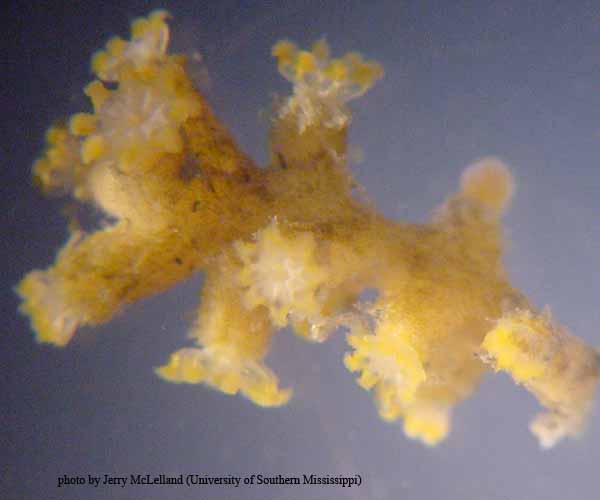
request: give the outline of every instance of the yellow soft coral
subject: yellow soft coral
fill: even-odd
[[[317,245],[314,235],[308,231],[293,235],[286,235],[280,230],[281,225],[275,220],[256,235],[256,243],[248,242],[239,242],[236,246],[236,250],[244,265],[238,275],[239,286],[245,291],[244,300],[246,307],[251,309],[262,304],[268,308],[271,319],[276,326],[281,327],[286,326],[289,314],[300,320],[313,320],[321,316],[322,303],[319,299],[318,292],[327,279],[327,269],[318,263],[316,255]]]
[[[165,61],[143,73],[132,70],[123,71],[117,91],[106,90],[106,94],[98,99],[96,87],[88,87],[90,95],[94,96],[94,115],[77,114],[71,121],[71,132],[87,137],[82,146],[82,158],[85,163],[106,160],[117,161],[122,168],[128,168],[130,163],[137,163],[146,156],[151,160],[153,156],[163,153],[177,153],[182,150],[183,142],[178,128],[189,118],[200,113],[200,107],[194,96],[193,90],[183,75],[181,66],[173,61]]]
[[[121,79],[122,70],[129,67],[133,67],[140,72],[147,69],[151,63],[161,59],[165,56],[169,40],[169,29],[165,21],[169,16],[165,10],[156,10],[146,18],[140,18],[133,22],[131,28],[131,41],[126,41],[117,37],[111,38],[106,46],[106,50],[97,52],[92,59],[92,69],[102,81],[117,81]]]
[[[32,326],[39,342],[51,343],[58,346],[64,346],[70,341],[81,321],[74,311],[70,311],[68,305],[61,296],[56,283],[50,274],[39,271],[35,271],[28,274],[19,285],[19,293],[23,296],[27,297],[27,301],[22,305],[21,311],[30,316]]]
[[[405,415],[403,428],[406,435],[411,438],[415,439],[419,439],[429,446],[433,446],[437,444],[447,436],[450,428],[450,421],[449,410],[442,405],[432,405],[412,410]]]
[[[156,370],[163,377],[171,382],[206,383],[228,394],[240,392],[257,404],[264,406],[278,406],[287,402],[291,395],[291,391],[279,389],[276,375],[263,363],[274,330],[266,308],[260,305],[248,307],[244,306],[241,291],[235,282],[235,273],[239,271],[240,265],[232,256],[224,255],[208,274],[206,286],[198,321],[190,334],[203,348],[185,348],[173,354],[168,364]]]
[[[388,324],[377,328],[375,335],[369,333],[364,335],[356,334],[349,335],[347,339],[354,352],[345,356],[344,361],[347,368],[352,371],[362,371],[357,384],[368,390],[377,385],[377,398],[379,413],[384,420],[395,420],[401,412],[404,405],[413,401],[417,390],[421,383],[425,381],[426,375],[418,354],[403,335],[400,327],[396,330],[392,330]]]
[[[48,144],[45,156],[37,160],[33,167],[33,173],[36,181],[43,191],[50,194],[61,195],[71,193],[80,200],[86,200],[88,196],[84,182],[86,166],[81,160],[80,156],[81,140],[69,131],[67,127],[61,124],[57,124],[48,130],[46,140]]]
[[[311,125],[317,123],[328,128],[340,128],[346,125],[351,115],[343,104],[364,94],[383,74],[383,69],[377,62],[365,61],[359,53],[349,53],[341,58],[331,58],[328,44],[323,39],[315,43],[310,51],[298,50],[294,43],[286,40],[278,42],[273,48],[272,53],[277,59],[280,73],[294,84],[294,94],[281,109],[282,116],[289,114],[296,116],[299,129],[303,131]]]
[[[575,436],[584,426],[598,381],[598,353],[532,307],[528,299],[510,284],[502,263],[503,241],[501,218],[509,206],[515,183],[509,170],[499,159],[485,158],[466,168],[456,191],[443,202],[426,225],[390,221],[354,194],[360,189],[348,169],[347,138],[351,115],[347,102],[365,93],[383,73],[381,66],[354,53],[333,59],[324,40],[305,51],[284,40],[273,47],[280,73],[294,85],[292,94],[282,102],[271,124],[269,164],[260,169],[238,147],[186,74],[185,57],[167,54],[169,31],[163,10],[134,21],[130,41],[114,38],[91,61],[97,78],[84,88],[94,112],[77,114],[48,131],[46,153],[34,164],[34,174],[44,191],[71,195],[79,201],[89,202],[111,216],[111,224],[91,233],[75,232],[48,269],[31,271],[17,287],[23,313],[28,316],[39,341],[65,346],[80,326],[104,323],[127,304],[167,289],[198,271],[207,273],[198,318],[189,333],[195,345],[179,349],[157,373],[171,382],[203,383],[228,394],[240,393],[262,407],[287,403],[292,391],[280,388],[277,378],[266,364],[271,338],[278,328],[289,325],[305,340],[321,342],[337,329],[346,329],[350,351],[344,358],[348,370],[359,373],[358,385],[372,392],[380,416],[387,421],[402,419],[405,435],[434,446],[448,435],[453,407],[472,394],[483,374],[490,369],[506,370],[550,411],[533,421],[531,428],[543,446],[551,446],[564,436]],[[377,291],[374,301],[360,301],[361,293],[368,288]]]
[[[529,311],[516,311],[501,319],[493,330],[486,336],[482,346],[485,359],[497,370],[507,371],[517,383],[522,384],[531,391],[548,411],[537,416],[530,424],[530,428],[544,447],[551,447],[564,436],[577,436],[583,430],[600,373],[598,362],[598,353],[591,350],[581,341],[567,332],[564,328],[554,323],[548,312],[540,315],[533,314]]]

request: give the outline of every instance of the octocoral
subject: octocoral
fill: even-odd
[[[500,222],[514,192],[514,180],[508,168],[497,159],[486,158],[465,169],[458,191],[445,200],[428,224],[397,223],[386,218],[355,196],[357,185],[348,169],[347,132],[352,117],[347,102],[364,94],[384,74],[380,65],[354,53],[333,59],[324,40],[306,51],[285,40],[272,49],[282,75],[294,85],[292,94],[281,103],[273,119],[270,136],[271,160],[261,169],[239,149],[186,74],[185,56],[167,54],[169,34],[166,12],[158,11],[133,23],[131,41],[114,38],[92,60],[96,79],[86,87],[94,113],[79,113],[48,131],[46,153],[35,163],[34,173],[42,189],[91,203],[112,217],[112,225],[91,233],[75,232],[49,269],[30,272],[18,286],[22,312],[29,316],[38,341],[64,346],[80,326],[103,324],[129,303],[171,287],[198,270],[206,273],[202,302],[191,336],[196,345],[178,350],[157,373],[171,382],[203,383],[229,394],[241,393],[260,406],[278,406],[290,400],[291,390],[281,388],[265,360],[274,331],[289,325],[302,339],[323,343],[333,331],[345,328],[350,351],[344,358],[347,369],[358,374],[358,385],[373,392],[379,413],[387,422],[403,418],[405,434],[434,446],[450,430],[452,407],[470,395],[486,370],[506,370],[550,411],[535,419],[531,427],[543,446],[553,446],[561,437],[577,435],[584,427],[599,377],[598,354],[530,304],[529,300],[509,283],[502,262],[503,239]],[[378,297],[370,303],[359,299],[365,289],[377,289]]]

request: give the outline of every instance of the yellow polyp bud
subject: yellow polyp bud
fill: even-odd
[[[94,115],[87,113],[77,113],[70,118],[69,124],[69,128],[72,134],[77,135],[89,135],[93,133],[96,129],[96,118]]]
[[[287,40],[281,40],[274,45],[272,49],[272,56],[278,59],[279,64],[291,64],[296,59],[297,49],[295,44]]]
[[[54,145],[64,142],[68,138],[68,133],[63,126],[54,126],[49,128],[46,134],[46,141],[51,144]]]
[[[85,94],[91,99],[93,107],[97,111],[101,108],[105,101],[110,97],[111,93],[99,80],[95,80],[87,85],[84,90]]]
[[[34,177],[34,181],[39,188],[45,189],[45,185],[49,183],[49,179],[52,165],[50,161],[44,157],[38,159],[34,161],[32,168]]]
[[[419,411],[413,414],[411,413],[405,416],[404,421],[403,429],[406,435],[411,438],[420,440],[429,446],[435,446],[448,435],[449,425],[448,419],[445,413],[441,412],[428,411],[424,412]]]
[[[158,31],[164,28],[165,20],[170,16],[166,10],[154,10],[147,18],[138,18],[132,22],[130,30],[132,38],[143,38],[150,30]]]
[[[351,371],[363,371],[357,381],[360,386],[368,390],[376,384],[386,387],[378,396],[385,395],[386,399],[380,407],[385,408],[394,403],[394,401],[408,403],[414,400],[417,389],[427,378],[418,354],[405,340],[397,336],[386,335],[386,329],[390,329],[392,325],[385,323],[379,326],[378,335],[349,335],[346,339],[355,352],[345,358],[346,367]]]
[[[378,413],[381,419],[387,422],[393,422],[397,420],[401,415],[401,409],[400,405],[391,405],[390,407],[382,408],[378,408]]]
[[[339,59],[331,60],[329,47],[325,40],[318,40],[312,47],[311,51],[297,51],[296,46],[288,42],[279,42],[273,49],[273,53],[278,59],[278,70],[284,77],[295,85],[294,93],[280,110],[281,116],[296,115],[298,128],[301,132],[318,123],[328,129],[343,129],[349,121],[349,111],[343,104],[360,96],[366,92],[383,72],[380,65],[364,61],[359,53],[350,53]]]
[[[127,46],[127,42],[119,37],[113,37],[107,42],[106,47],[106,51],[112,56],[120,56],[125,50]]]
[[[369,88],[375,81],[383,76],[383,67],[377,63],[362,63],[362,62],[354,67],[351,72],[350,78],[362,88]]]
[[[240,376],[236,373],[230,373],[224,372],[222,373],[215,374],[214,378],[211,380],[212,384],[225,394],[232,395],[236,394],[238,392],[240,385]]]
[[[205,371],[202,366],[195,364],[190,363],[184,364],[181,368],[181,381],[189,383],[197,383],[201,381],[205,376]]]
[[[332,80],[337,81],[344,81],[348,76],[348,69],[346,65],[339,59],[333,59],[330,63],[324,70],[326,76]]]
[[[46,343],[55,345],[59,347],[64,347],[70,339],[70,337],[64,338],[57,335],[50,322],[42,315],[42,311],[33,310],[28,311],[31,317],[31,323],[35,326],[36,332],[36,341],[40,343]]]
[[[150,79],[150,67],[146,66],[142,68],[136,68],[130,64],[123,64],[119,69],[119,81],[122,85],[130,82],[142,80],[146,80],[146,81]]]
[[[46,152],[46,156],[51,164],[57,165],[63,163],[67,158],[67,150],[63,147],[58,146],[51,148]]]
[[[378,382],[379,378],[376,374],[368,370],[369,369],[364,369],[361,375],[357,380],[357,382],[363,389],[368,390],[370,389]]]
[[[271,311],[270,310],[271,315],[271,319],[274,325],[280,328],[286,327],[288,319],[289,309],[290,308],[281,307],[275,308]],[[261,303],[258,300],[257,303]]]
[[[19,310],[29,315],[31,323],[36,333],[36,340],[41,343],[49,343],[61,347],[65,346],[71,339],[81,318],[62,303],[60,295],[53,286],[53,280],[49,274],[39,271],[32,271],[16,286],[16,291],[24,300]]]
[[[167,16],[166,11],[157,11],[147,18],[136,19],[132,24],[132,34],[131,41],[126,41],[116,37],[111,39],[106,46],[106,50],[97,52],[92,59],[92,69],[102,80],[115,81],[120,81],[123,69],[131,65],[136,69],[145,71],[150,62],[156,60],[161,60],[165,54],[169,39],[169,30],[164,20]]]
[[[209,372],[203,364],[195,362],[195,360],[186,359],[186,362],[181,363],[180,372],[181,381],[194,384],[205,382],[212,377],[216,379],[213,374],[209,373]]]
[[[151,28],[151,24],[147,18],[136,18],[131,24],[130,32],[131,31],[132,38],[139,38],[143,37],[146,32]]]
[[[155,368],[154,371],[157,375],[165,380],[176,383],[180,381],[174,376],[176,372],[172,365],[172,360],[166,365]]]
[[[393,386],[389,384],[378,384],[375,390],[375,400],[380,418],[388,422],[392,422],[396,420],[401,416],[403,408],[402,404],[398,401],[397,392]]]
[[[149,14],[148,19],[152,26],[155,26],[159,24],[162,25],[167,19],[171,17],[170,13],[166,10],[162,9],[156,9]]]
[[[494,360],[494,365],[496,370],[504,370],[509,371],[516,381],[523,382],[543,375],[546,369],[546,363],[531,353],[528,354],[529,348],[514,332],[511,328],[503,325],[500,325],[487,335],[482,346]],[[544,341],[541,336],[539,342]]]
[[[159,32],[167,30],[166,20],[171,17],[170,13],[163,9],[157,9],[152,12],[148,17],[149,25],[149,29]],[[166,32],[167,38],[164,43],[168,42],[168,31]]]
[[[320,39],[312,45],[311,50],[315,57],[320,61],[325,61],[329,59],[330,55],[330,51],[329,46],[325,39]]]
[[[171,382],[178,383],[188,383],[193,384],[200,383],[206,376],[205,371],[201,363],[198,362],[196,356],[189,354],[195,350],[184,350],[173,353],[170,357],[169,362],[165,365],[155,369],[155,372],[161,377]]]
[[[93,54],[91,61],[91,68],[93,73],[99,76],[105,73],[109,66],[111,58],[106,52],[102,51],[98,51]]]
[[[243,390],[244,394],[257,405],[265,407],[275,407],[284,405],[289,401],[292,395],[292,391],[289,389],[278,389],[275,383],[270,380],[253,384],[251,384]]]
[[[499,216],[504,212],[510,201],[514,193],[514,180],[507,166],[499,160],[492,157],[481,159],[464,170],[461,177],[461,193],[470,200],[473,200],[489,209],[492,213]]]
[[[301,51],[298,55],[295,68],[296,72],[296,77],[300,78],[307,73],[311,73],[317,70],[317,65],[315,57],[311,52]]]
[[[106,145],[105,141],[103,137],[99,135],[91,135],[84,141],[81,147],[81,159],[84,164],[88,164],[94,161],[100,157],[104,153],[106,149]]]
[[[300,321],[295,321],[292,323],[294,332],[297,336],[309,342],[321,343],[326,340],[331,332],[331,329],[326,327],[326,326],[314,324],[305,320]]]
[[[359,65],[363,63],[363,58],[361,54],[357,52],[348,52],[342,57],[342,61],[346,64],[348,68],[353,69]]]
[[[362,363],[360,362],[360,358],[353,353],[346,353],[343,360],[345,366],[348,370],[352,372],[357,371],[362,367]]]

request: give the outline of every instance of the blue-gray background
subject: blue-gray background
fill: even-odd
[[[47,267],[67,235],[59,202],[42,198],[30,184],[30,164],[43,145],[44,130],[54,119],[87,107],[81,89],[89,79],[89,55],[114,34],[126,35],[130,20],[162,5],[173,13],[173,48],[204,56],[196,68],[199,85],[246,151],[264,161],[269,109],[273,94],[289,91],[270,58],[270,46],[284,36],[306,45],[324,35],[337,53],[355,49],[384,63],[386,78],[356,104],[351,143],[363,148],[365,160],[353,169],[383,212],[392,217],[421,221],[455,186],[462,167],[483,155],[498,155],[511,165],[518,182],[517,196],[505,223],[511,244],[505,260],[513,280],[540,306],[550,304],[556,317],[588,342],[600,346],[600,222],[600,96],[600,4],[596,1],[387,1],[201,2],[196,0],[155,2],[127,1],[7,2],[3,7],[0,149],[2,166],[0,201],[4,328],[0,339],[0,497],[8,499],[331,499],[559,500],[598,498],[598,465],[600,461],[600,427],[596,412],[585,438],[543,453],[527,430],[527,420],[538,410],[533,398],[503,375],[487,377],[474,398],[457,408],[451,437],[433,450],[405,438],[400,428],[379,421],[369,395],[357,386],[342,364],[343,334],[322,346],[304,344],[286,331],[277,336],[269,362],[296,395],[286,408],[265,411],[238,397],[229,397],[200,386],[177,386],[161,382],[151,370],[184,344],[202,282],[201,275],[167,293],[136,304],[105,326],[83,330],[65,350],[35,344],[26,319],[16,314],[17,300],[11,288],[29,269]],[[362,474],[363,486],[351,490],[311,487],[214,488],[130,487],[125,489],[55,488],[58,475],[125,474],[137,473],[264,474]]]

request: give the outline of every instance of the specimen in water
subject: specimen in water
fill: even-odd
[[[281,74],[294,85],[291,95],[279,103],[269,132],[270,162],[261,168],[242,152],[191,81],[184,56],[167,54],[169,31],[164,10],[133,22],[129,42],[115,37],[91,60],[96,79],[84,88],[94,112],[76,114],[48,130],[46,151],[34,166],[34,177],[45,192],[68,196],[101,209],[112,222],[93,232],[75,229],[49,269],[31,271],[16,288],[22,299],[21,311],[29,316],[38,341],[65,346],[80,326],[103,324],[129,303],[165,290],[201,270],[206,276],[197,319],[190,332],[195,345],[176,351],[156,373],[171,382],[204,383],[231,395],[239,392],[262,407],[287,403],[292,391],[278,387],[277,376],[263,363],[274,331],[289,326],[306,341],[324,342],[333,331],[346,332],[349,350],[343,359],[348,370],[359,373],[358,384],[371,392],[383,420],[403,419],[405,434],[433,446],[448,434],[453,406],[471,394],[486,370],[504,370],[535,395],[545,409],[529,426],[545,448],[582,431],[599,377],[599,355],[540,310],[509,283],[502,261],[503,239],[500,222],[513,194],[514,182],[509,170],[496,158],[481,159],[464,171],[457,190],[440,205],[427,225],[390,221],[366,201],[348,168],[347,133],[351,118],[347,102],[364,94],[384,73],[380,65],[352,52],[334,59],[325,41],[317,41],[310,51],[300,50],[290,41],[280,41],[272,48]],[[366,288],[378,291],[371,302],[359,299]]]

